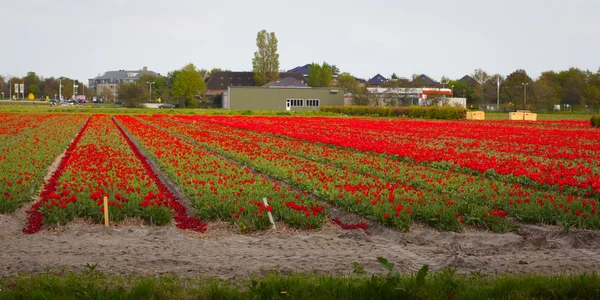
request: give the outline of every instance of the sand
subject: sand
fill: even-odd
[[[316,231],[296,231],[278,223],[278,229],[241,235],[226,223],[209,223],[208,231],[202,234],[189,231],[182,231],[171,225],[163,227],[149,227],[136,220],[108,228],[81,220],[53,229],[45,229],[36,234],[26,235],[21,233],[26,215],[22,209],[12,214],[0,216],[0,276],[22,273],[45,272],[49,266],[57,270],[86,271],[86,264],[98,264],[97,269],[110,274],[142,274],[146,275],[175,274],[182,276],[207,276],[225,279],[242,278],[274,272],[285,274],[296,272],[311,272],[317,274],[350,274],[354,263],[361,264],[368,273],[382,273],[375,257],[382,256],[393,262],[399,271],[414,272],[427,263],[434,271],[446,267],[456,268],[462,273],[477,271],[487,274],[506,273],[577,273],[600,271],[600,233],[582,230],[572,230],[568,233],[559,228],[524,225],[518,232],[501,234],[471,229],[461,233],[440,232],[415,224],[408,233],[402,233],[370,223],[369,236],[361,230],[346,231],[331,223]]]

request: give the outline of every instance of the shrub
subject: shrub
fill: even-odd
[[[594,127],[600,127],[600,115],[593,115],[591,118],[591,126]]]
[[[420,106],[402,107],[394,107],[356,106],[324,106],[320,108],[320,112],[338,113],[353,116],[369,116],[392,117],[405,117],[418,118],[441,119],[461,119],[466,117],[466,109],[459,107],[442,107],[438,106],[424,107]]]

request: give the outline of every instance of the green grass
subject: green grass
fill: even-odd
[[[593,114],[581,113],[542,113],[544,114],[537,113],[537,119],[541,121],[550,120],[590,120]],[[485,116],[486,120],[508,120],[508,113],[494,113],[486,112]]]
[[[325,116],[342,117],[345,115],[318,111],[296,112],[257,110],[241,110],[207,109],[165,109],[143,108],[127,108],[114,104],[91,104],[77,105],[65,107],[60,106],[52,107],[45,103],[44,104],[27,102],[25,101],[17,103],[11,102],[0,102],[0,112],[27,113],[90,113],[113,114],[186,114],[190,115],[194,114],[207,115],[254,115],[271,116],[275,115],[290,116]],[[590,120],[593,114],[579,113],[564,113],[552,113],[538,114],[538,120]],[[486,112],[486,120],[508,120],[508,113],[500,113]],[[377,117],[363,116],[367,118],[392,118],[390,117]]]
[[[308,274],[297,274],[282,276],[274,274],[259,278],[241,279],[229,281],[198,277],[179,277],[171,275],[157,277],[147,276],[109,276],[94,270],[95,266],[88,266],[89,270],[81,273],[48,271],[42,274],[10,276],[0,279],[0,299],[600,299],[600,278],[596,273],[576,275],[512,275],[486,276],[475,272],[468,275],[457,275],[454,269],[445,269],[433,274],[427,274],[427,267],[422,268],[417,274],[401,275],[392,270],[386,275],[366,275],[359,266],[355,266],[355,272],[347,276],[320,276]]]

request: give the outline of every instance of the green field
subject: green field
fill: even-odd
[[[245,110],[241,111],[237,110],[209,109],[191,109],[187,108],[179,109],[135,108],[126,108],[120,105],[112,104],[88,104],[69,106],[62,106],[50,107],[47,103],[31,102],[24,100],[21,102],[0,102],[0,112],[31,113],[46,113],[50,112],[67,113],[91,113],[114,114],[179,114],[192,115],[196,114],[201,115],[265,115],[263,116],[276,115],[307,116],[344,116],[339,114],[327,113],[318,111],[298,112]],[[589,120],[593,114],[583,113],[546,113],[542,114],[538,114],[538,120]],[[508,113],[494,113],[486,112],[486,120],[508,120]]]

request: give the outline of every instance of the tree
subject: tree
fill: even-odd
[[[530,107],[539,105],[536,95],[536,91],[533,80],[528,76],[525,70],[519,69],[509,75],[504,81],[501,86],[501,98],[503,99],[503,103],[512,103],[518,108],[522,108],[529,109]]]
[[[26,77],[24,77],[24,82],[28,93],[32,93],[35,95],[39,95],[41,94],[40,83],[40,79],[36,74],[35,72],[28,72]]]
[[[259,50],[254,53],[254,57],[252,62],[253,66],[254,78],[257,86],[261,86],[279,78],[279,55],[277,52],[277,39],[274,32],[268,33],[265,29],[257,33],[256,44]]]
[[[537,98],[537,105],[543,107],[547,109],[553,109],[554,105],[560,104],[559,92],[560,88],[557,77],[556,73],[552,71],[548,71],[542,73],[539,78],[535,81],[533,87],[535,91]]]
[[[173,87],[173,95],[176,100],[185,107],[197,107],[197,103],[195,100],[197,95],[203,95],[206,87],[204,80],[195,66],[191,63],[181,69],[174,78]]]
[[[58,98],[59,89],[58,82],[54,77],[49,77],[51,78],[45,78],[43,82],[43,93],[47,96],[51,98]]]
[[[147,84],[144,82],[139,81],[120,85],[118,89],[119,98],[123,100],[125,108],[126,107],[132,108],[141,107],[143,102],[147,101],[149,96],[149,92],[147,88]]]
[[[340,70],[339,69],[336,65],[333,65],[331,66],[333,75],[338,75],[340,74]]]
[[[395,71],[390,77],[391,80],[396,80],[400,78],[396,75]]]
[[[321,65],[313,63],[309,66],[308,77],[308,85],[312,87],[328,87],[332,86],[333,78],[333,70],[331,66],[325,62]]]
[[[594,73],[588,72],[587,84],[583,92],[583,101],[585,105],[592,106],[598,108],[598,105],[600,105],[600,72]]]
[[[308,71],[308,85],[312,87],[321,87],[322,85],[322,79],[323,77],[322,72],[322,68],[319,64],[313,63],[309,66]]]
[[[8,85],[5,80],[5,79],[1,74],[0,76],[0,92],[4,94],[2,95],[5,97],[9,97],[9,90],[7,86]]]
[[[563,102],[567,104],[573,105],[577,105],[582,104],[583,96],[583,92],[586,86],[586,73],[581,70],[577,68],[571,68],[566,71],[562,71],[557,74],[557,78],[559,83],[561,87],[560,92],[560,96]]]
[[[453,96],[454,97],[459,97],[466,98],[467,104],[470,107],[473,103],[473,94],[474,92],[473,88],[466,83],[462,81],[458,80],[450,80],[447,85],[452,90]]]
[[[346,72],[339,74],[338,77],[338,86],[344,88],[347,93],[350,93],[354,95],[359,93],[360,89],[360,87],[359,83],[355,78],[355,77],[350,74]]]

